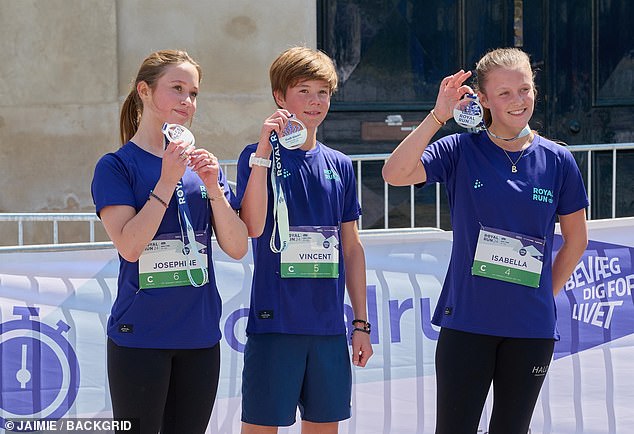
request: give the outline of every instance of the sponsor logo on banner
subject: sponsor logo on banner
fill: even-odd
[[[74,402],[79,390],[79,365],[74,349],[64,336],[71,329],[66,323],[60,320],[53,327],[34,318],[39,316],[39,308],[14,305],[13,314],[19,318],[0,323],[0,348],[1,370],[0,385],[2,399],[0,403],[0,426],[4,426],[12,420],[18,418],[32,418],[36,420],[58,419],[68,412]]]
[[[106,328],[111,305],[116,295],[119,260],[114,248],[103,249],[36,252],[0,253],[0,423],[21,419],[44,420],[112,416],[106,369]],[[555,359],[548,365],[539,363],[526,366],[526,375],[546,378],[531,424],[531,432],[577,432],[634,432],[634,423],[629,419],[633,381],[628,374],[634,352],[634,248],[633,223],[588,222],[590,239],[594,224],[601,229],[600,235],[613,243],[592,241],[556,300],[560,341],[555,344]],[[439,329],[430,323],[451,255],[451,232],[408,232],[389,236],[362,232],[366,255],[367,309],[374,355],[364,369],[353,367],[354,378],[352,418],[341,423],[341,432],[355,433],[433,433],[435,416],[434,355]],[[232,260],[214,243],[214,272],[223,302],[221,353],[222,361],[217,399],[207,432],[240,432],[241,375],[252,272],[251,254],[240,261]],[[477,432],[486,432],[491,407],[487,401]],[[348,327],[354,315],[348,298],[343,310]],[[554,251],[562,246],[561,236],[555,236]],[[277,311],[259,312],[261,317],[273,316]],[[559,411],[563,401],[574,403]]]
[[[587,248],[579,262],[557,298],[558,326],[561,337],[555,348],[555,358],[559,358],[591,348],[634,333],[634,305],[632,299],[632,293],[634,289],[634,248],[602,242],[589,241]],[[554,252],[561,248],[562,238],[558,234],[555,239]]]

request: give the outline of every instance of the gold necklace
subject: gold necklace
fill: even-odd
[[[517,168],[516,166],[519,161],[522,157],[526,149],[526,148],[523,149],[520,154],[516,161],[514,163],[513,161],[506,150],[502,148],[502,149],[512,165],[511,169],[512,173],[517,173]]]

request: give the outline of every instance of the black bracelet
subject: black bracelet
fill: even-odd
[[[358,329],[363,331],[369,334],[371,330],[371,324],[365,320],[359,319],[355,319],[352,321],[352,325],[355,326],[355,330]],[[362,324],[361,328],[356,327],[356,324]]]
[[[152,191],[150,191],[148,199],[149,202],[150,198],[154,198],[155,199],[160,203],[167,209],[168,208],[168,204]]]

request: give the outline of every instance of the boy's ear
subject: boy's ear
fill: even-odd
[[[281,91],[277,90],[276,89],[273,93],[274,98],[277,105],[282,108],[285,108],[285,97]]]

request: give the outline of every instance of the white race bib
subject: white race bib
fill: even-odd
[[[161,234],[150,242],[139,259],[139,281],[140,289],[149,289],[191,285],[188,272],[197,283],[205,279],[206,274],[203,270],[207,270],[207,246],[205,241],[209,236],[207,231],[196,232],[196,246],[184,246],[179,233]],[[193,248],[197,249],[198,253],[194,254]]]
[[[472,270],[472,275],[505,281],[531,287],[538,287],[540,282],[543,259],[545,240],[532,237],[517,233],[486,227],[480,229]]]
[[[281,252],[281,278],[337,278],[339,274],[339,234],[337,226],[290,226],[288,248]]]

